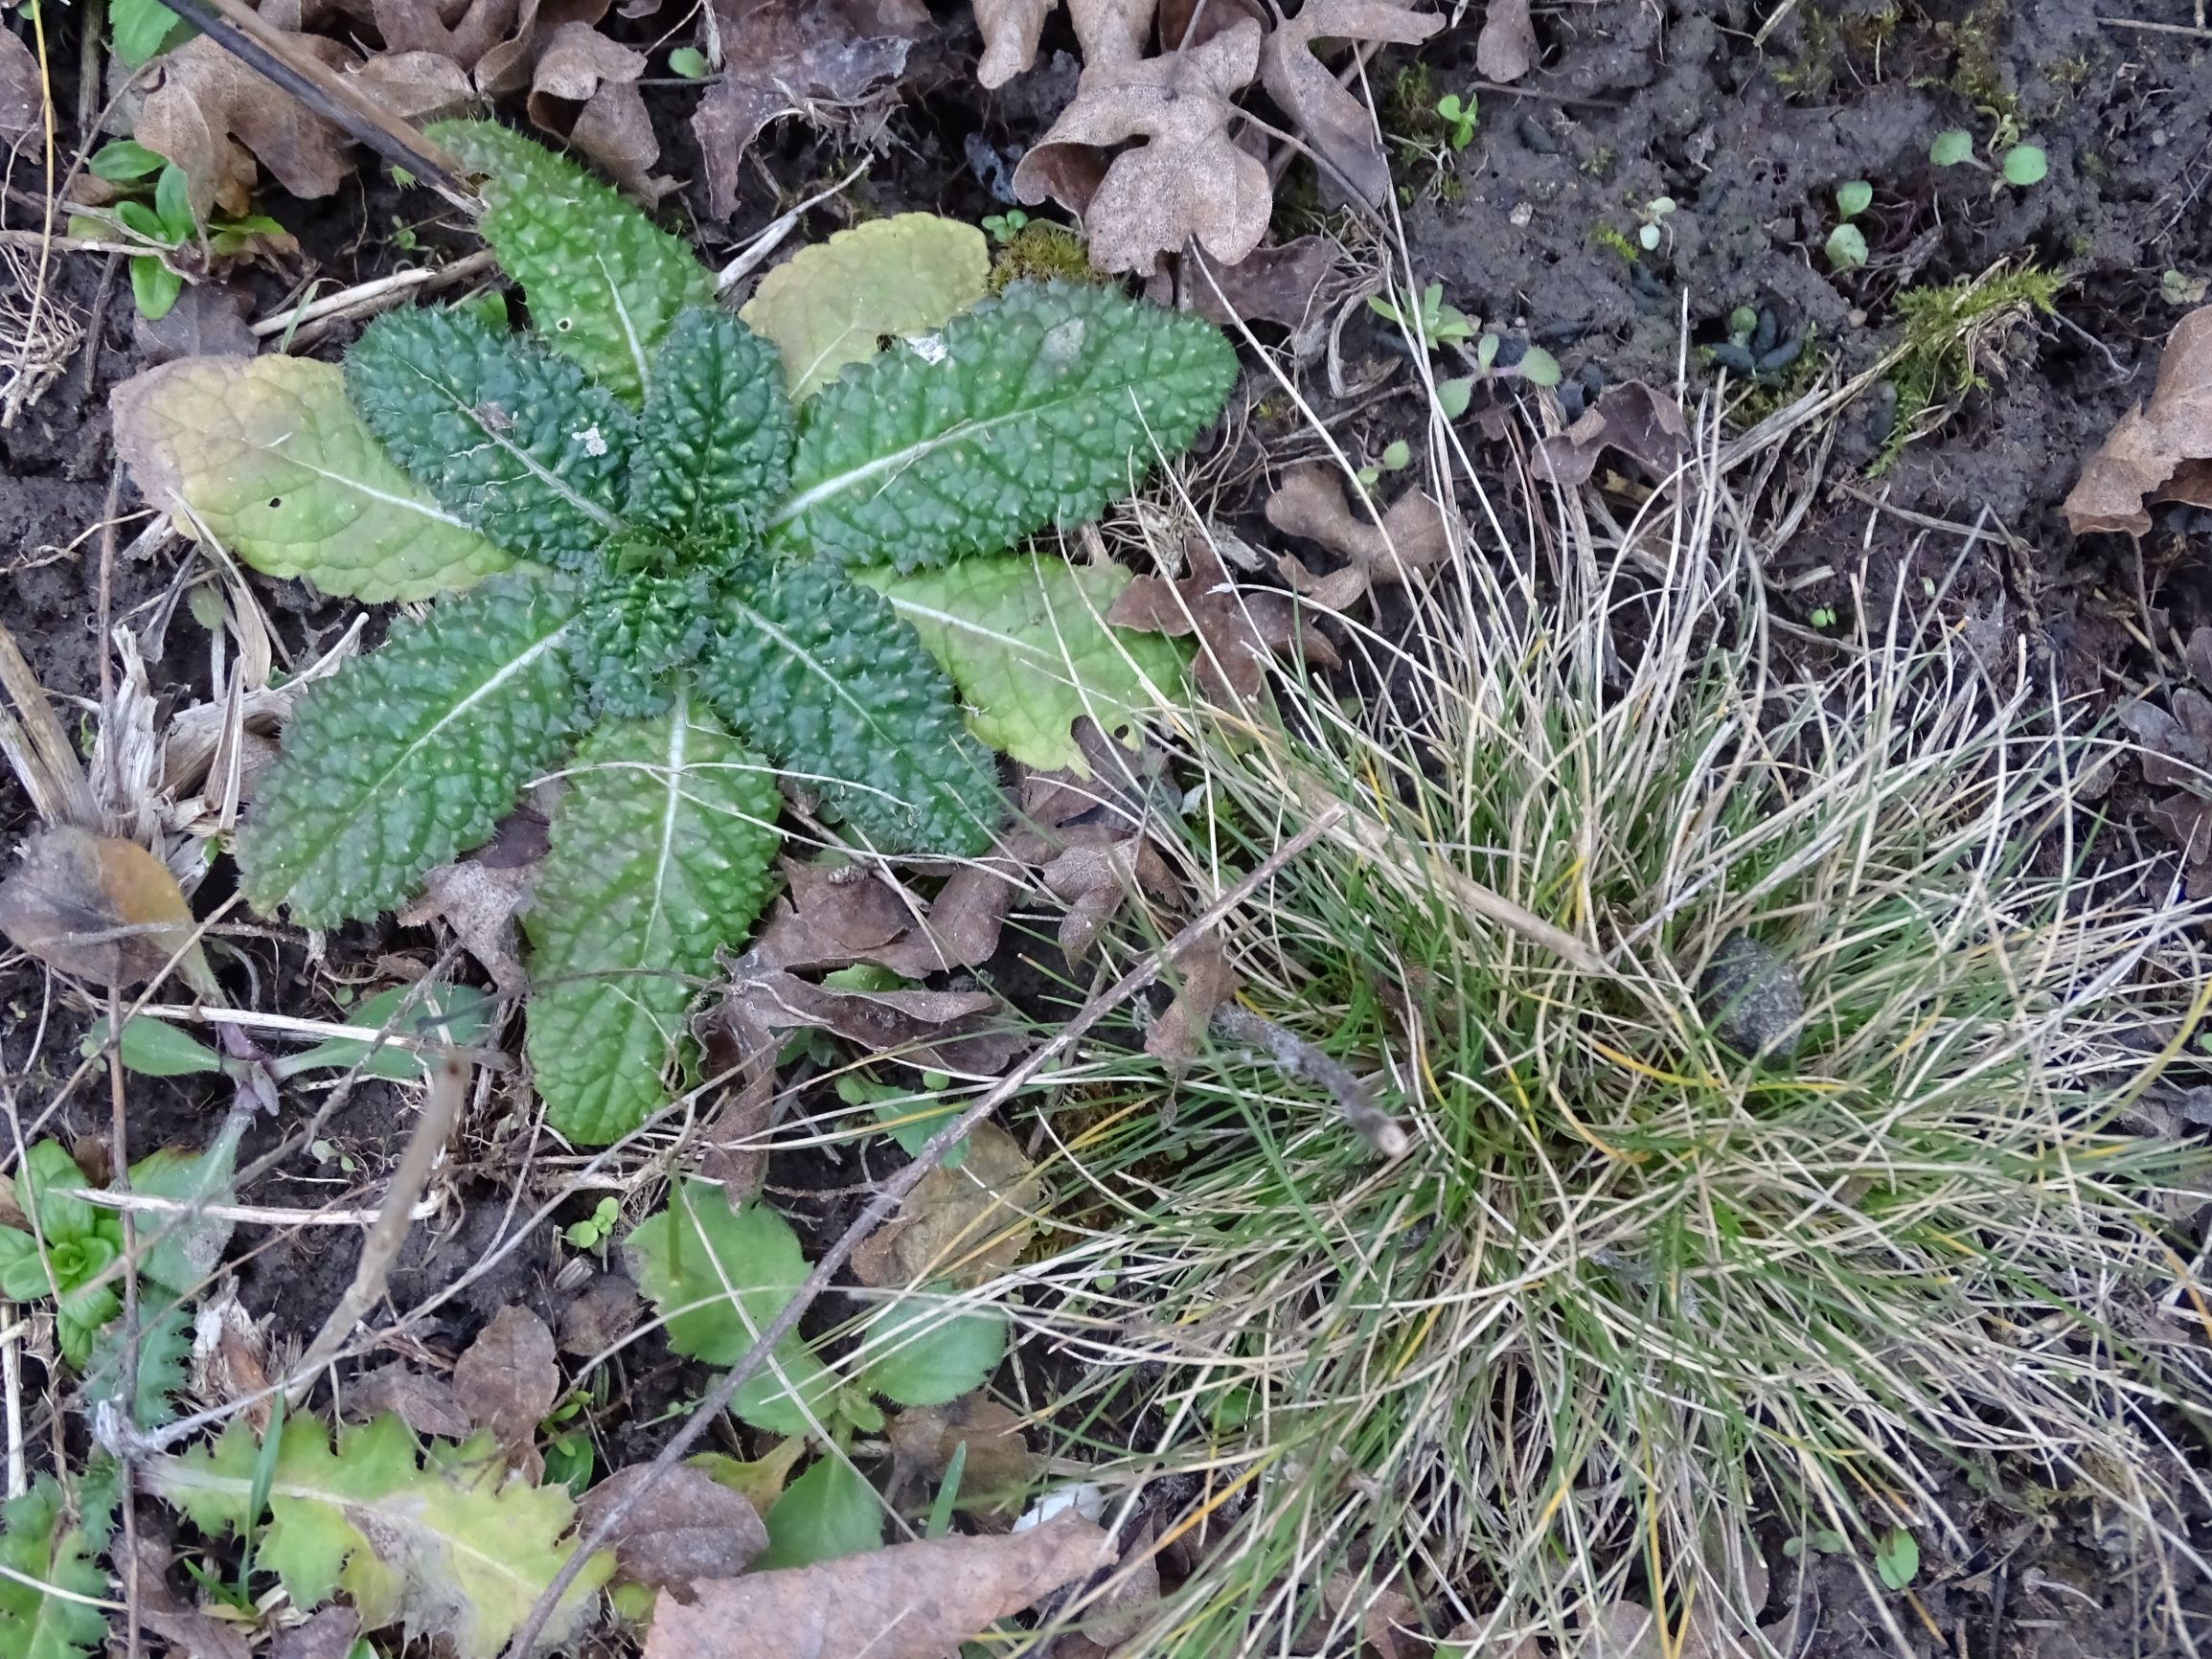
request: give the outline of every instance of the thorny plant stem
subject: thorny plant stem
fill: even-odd
[[[561,1568],[537,1598],[506,1649],[507,1659],[521,1659],[531,1652],[549,1617],[600,1544],[614,1532],[630,1509],[690,1450],[827,1287],[859,1242],[887,1220],[908,1193],[988,1115],[1024,1087],[1042,1068],[1068,1051],[1091,1026],[1152,981],[1285,867],[1335,827],[1349,809],[1335,802],[1297,831],[1173,938],[1084,1006],[1060,1032],[932,1137],[911,1162],[891,1175],[870,1202],[814,1265],[808,1278],[738,1361],[701,1399],[680,1430],[666,1444],[640,1479],[578,1540]]]

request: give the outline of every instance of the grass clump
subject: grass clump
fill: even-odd
[[[2120,1129],[2122,1110],[2197,1030],[2196,910],[2130,903],[2131,872],[2100,874],[2072,786],[2100,753],[2029,680],[1995,688],[1962,648],[1900,620],[1824,677],[1770,661],[1754,550],[1715,528],[1735,519],[1725,484],[1710,476],[1634,531],[1637,564],[1597,542],[1580,513],[1553,528],[1555,559],[1464,557],[1405,642],[1359,638],[1390,694],[1347,705],[1315,689],[1270,716],[1192,726],[1183,852],[1202,891],[1217,891],[1324,810],[1350,815],[1258,898],[1227,941],[1250,1009],[1300,1032],[1367,1077],[1413,1135],[1406,1157],[1378,1164],[1310,1086],[1230,1052],[1173,1086],[1143,1058],[1097,1059],[1058,1148],[1055,1209],[1073,1242],[1030,1273],[1074,1375],[1059,1417],[1106,1489],[1175,1493],[1181,1512],[1154,1523],[1198,1559],[1128,1652],[1348,1651],[1377,1607],[1500,1654],[1536,1633],[1572,1652],[1624,1598],[1659,1610],[1674,1650],[1690,1623],[1752,1652],[1781,1539],[1817,1537],[1846,1556],[1901,1650],[1913,1616],[1884,1585],[1907,1534],[1933,1557],[1954,1540],[1943,1487],[2089,1496],[2121,1515],[2160,1570],[2197,1562],[2169,1486],[2171,1404],[2201,1427],[2203,1351],[2155,1304],[2176,1282],[2175,1223],[2206,1189],[2198,1154]],[[1793,1058],[1755,1064],[1723,1045],[1696,989],[1726,940],[1744,932],[1789,959],[1806,1009]]]

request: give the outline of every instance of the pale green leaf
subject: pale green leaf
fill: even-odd
[[[1188,642],[1107,625],[1103,619],[1133,574],[1118,566],[1073,566],[1056,557],[1007,557],[968,560],[939,570],[901,575],[885,568],[855,573],[855,580],[882,592],[962,694],[969,729],[983,742],[1042,771],[1067,767],[1087,775],[1088,766],[1071,733],[1076,718],[1087,715],[1111,733],[1178,695],[1193,650]]]
[[[147,1280],[180,1296],[194,1292],[216,1272],[235,1223],[196,1210],[140,1216],[137,1227],[140,1271]],[[242,1112],[227,1114],[207,1146],[195,1155],[168,1147],[156,1150],[130,1167],[130,1191],[188,1205],[220,1204],[230,1202],[237,1149],[248,1119]]]
[[[599,1146],[618,1139],[668,1101],[661,1079],[684,1035],[684,1014],[696,994],[696,980],[713,971],[716,948],[741,939],[766,898],[781,800],[768,762],[736,742],[695,699],[681,694],[670,712],[651,721],[603,723],[574,758],[526,924],[532,944],[528,1051],[551,1125],[574,1142]]]
[[[982,1386],[1006,1354],[1007,1316],[995,1309],[959,1310],[912,1295],[890,1305],[868,1328],[862,1344],[860,1383],[907,1406],[943,1405]]]
[[[0,1507],[0,1564],[11,1570],[0,1578],[0,1654],[10,1659],[75,1659],[101,1647],[106,1636],[106,1619],[102,1610],[67,1597],[103,1598],[108,1594],[105,1575],[90,1562],[81,1528],[73,1523],[65,1494],[51,1475],[40,1475],[28,1490]],[[68,1597],[52,1594],[41,1585],[68,1592]]]
[[[116,446],[148,502],[176,513],[180,529],[204,530],[233,555],[271,577],[308,579],[326,593],[368,601],[417,600],[462,588],[510,564],[507,556],[435,501],[394,465],[347,400],[340,369],[329,364],[279,355],[251,358],[190,357],[148,371],[116,387],[110,396]]]
[[[820,1458],[793,1482],[764,1517],[769,1539],[768,1547],[750,1564],[754,1571],[805,1566],[878,1548],[882,1543],[883,1505],[873,1488],[841,1456]]]
[[[831,380],[846,366],[875,356],[881,337],[925,335],[984,297],[990,277],[987,239],[974,226],[928,214],[909,213],[864,223],[801,249],[791,260],[768,273],[739,315],[751,329],[775,343],[783,360],[789,396],[800,400]]]
[[[270,1518],[257,1550],[259,1562],[278,1575],[293,1606],[307,1612],[340,1589],[351,1595],[366,1630],[399,1623],[410,1637],[436,1632],[464,1659],[493,1659],[567,1558],[574,1506],[565,1488],[511,1481],[489,1443],[444,1449],[422,1467],[413,1437],[395,1417],[341,1431],[334,1450],[321,1422],[302,1415],[285,1423],[268,1492]],[[239,1534],[261,1518],[250,1511],[259,1442],[249,1428],[235,1420],[213,1447],[150,1459],[143,1466],[148,1485],[205,1532]],[[614,1564],[610,1551],[590,1559],[547,1624],[540,1646],[557,1646],[577,1632]]]

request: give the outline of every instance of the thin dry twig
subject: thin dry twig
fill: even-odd
[[[1066,1053],[1092,1025],[1148,985],[1283,869],[1338,825],[1350,810],[1341,803],[1331,803],[1165,944],[1087,1003],[1065,1026],[931,1138],[910,1163],[895,1172],[813,1267],[806,1281],[757,1336],[752,1346],[705,1396],[637,1483],[577,1542],[561,1569],[540,1594],[505,1651],[511,1659],[530,1654],[548,1617],[594,1552],[634,1504],[691,1449],[816,1300],[860,1241],[887,1220],[909,1192],[991,1113],[1028,1084],[1043,1067]]]

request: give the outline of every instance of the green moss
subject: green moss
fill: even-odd
[[[1440,96],[1428,64],[1418,60],[1401,69],[1392,80],[1384,99],[1382,125],[1391,138],[1425,147],[1442,142],[1447,126],[1435,109]]]
[[[1091,268],[1084,240],[1069,227],[1050,221],[1031,220],[998,252],[990,278],[990,288],[995,293],[1014,282],[1061,280],[1102,284],[1110,280]]]
[[[1979,364],[1994,338],[2035,312],[2051,313],[2063,278],[2059,273],[2028,265],[1991,276],[1903,291],[1895,302],[1904,330],[1904,354],[1889,376],[1899,392],[1894,424],[1880,456],[1869,469],[1870,477],[1885,472],[1907,443],[1941,425],[1960,398],[1987,384]]]
[[[2014,117],[2018,99],[2005,85],[1999,52],[2006,16],[2006,0],[1986,0],[1947,30],[1955,57],[1950,84],[1976,108],[1989,110],[2002,121]],[[1939,25],[1939,36],[1947,32]]]
[[[1616,254],[1627,262],[1633,263],[1639,256],[1639,251],[1621,231],[1610,225],[1601,222],[1593,227],[1590,239],[1602,248]]]

